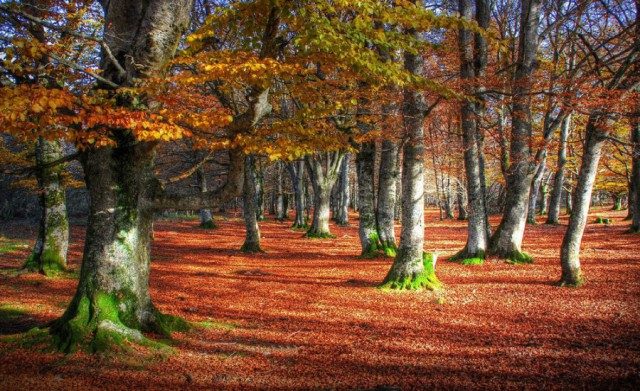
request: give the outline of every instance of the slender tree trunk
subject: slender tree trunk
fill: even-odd
[[[424,135],[424,122],[426,107],[423,94],[417,91],[406,90],[404,96],[404,119],[407,139],[403,149],[402,190],[402,223],[400,243],[395,260],[381,286],[387,289],[436,289],[440,284],[435,273],[435,257],[424,254],[424,156],[425,152]],[[423,58],[419,55],[405,53],[405,69],[414,74],[420,74],[424,65]],[[408,33],[417,37],[416,32],[409,29]]]
[[[305,185],[304,180],[304,161],[302,160],[287,163],[287,166],[290,176],[294,194],[294,202],[295,216],[292,228],[306,228],[306,224],[304,214],[304,189]]]
[[[276,181],[275,206],[276,218],[278,221],[282,221],[285,219],[284,200],[283,187],[282,164],[281,160],[276,163]]]
[[[542,184],[543,179],[546,169],[546,151],[542,151],[542,159],[539,163],[537,167],[534,175],[532,181],[529,197],[529,202],[527,220],[527,224],[536,224],[537,206],[537,202],[540,195],[540,191]]]
[[[263,252],[260,245],[260,231],[258,223],[257,212],[258,207],[256,193],[256,158],[251,155],[245,157],[244,181],[243,190],[243,215],[246,231],[244,243],[241,248],[241,252],[254,253]]]
[[[456,185],[456,194],[458,213],[458,220],[463,221],[467,219],[468,218],[466,204],[464,197],[464,191],[459,181]]]
[[[548,178],[549,180],[548,176],[547,179],[543,180],[540,188],[541,196],[540,212],[538,213],[541,215],[548,213],[548,203],[549,187]]]
[[[453,199],[451,191],[451,188],[450,177],[447,176],[446,183],[445,187],[443,185],[445,200],[445,217],[448,219],[452,219],[454,218],[453,209]]]
[[[374,199],[374,168],[376,148],[374,142],[366,142],[361,145],[356,157],[356,165],[358,185],[359,225],[359,237],[362,249],[361,254],[362,257],[375,257],[380,249],[376,223],[376,219]]]
[[[398,176],[397,159],[398,161],[398,146],[396,141],[386,139],[382,141],[378,191],[377,218],[379,240],[385,254],[390,257],[395,257],[397,248],[395,238],[394,215],[396,204],[396,184]]]
[[[576,185],[574,203],[567,230],[564,236],[561,249],[561,264],[562,268],[561,285],[576,286],[582,284],[583,280],[580,265],[579,255],[581,242],[588,216],[593,186],[597,173],[598,164],[600,159],[602,146],[606,138],[606,134],[600,128],[599,122],[605,120],[592,113],[587,124],[586,137],[581,165]]]
[[[530,161],[531,157],[530,144],[532,132],[531,97],[530,93],[532,82],[531,77],[534,71],[538,44],[538,31],[541,0],[524,0],[522,4],[520,37],[518,59],[516,66],[512,115],[512,130],[510,148],[510,163],[507,178],[506,206],[502,220],[491,239],[489,249],[491,253],[501,258],[505,258],[514,263],[525,263],[532,262],[532,258],[521,250],[527,214],[527,207],[533,173]]]
[[[44,166],[63,157],[62,147],[59,141],[50,141],[40,138],[37,142],[35,151],[37,172],[36,173],[41,211],[37,240],[32,253],[25,263],[24,268],[31,271],[39,272],[47,276],[52,276],[65,270],[67,263],[67,255],[69,236],[69,225],[65,201],[65,188],[62,182],[62,174],[64,170],[64,164],[51,167]]]
[[[631,215],[631,224],[630,231],[636,233],[640,232],[640,117],[638,117],[639,113],[636,113],[636,116],[632,123],[631,134],[631,141],[633,145],[632,150],[632,165],[629,196],[629,207]]]
[[[403,154],[402,149],[403,144],[398,145],[397,161],[396,166],[398,170],[396,180],[395,186],[396,192],[394,212],[394,220],[400,223],[402,215],[402,176],[403,158]]]
[[[616,193],[614,194],[613,195],[613,203],[612,210],[615,211],[620,211],[624,209],[623,206],[623,200],[624,194],[620,193]]]
[[[334,237],[332,236],[329,229],[330,213],[330,203],[331,191],[336,181],[340,165],[344,156],[343,152],[326,152],[314,157],[308,156],[305,158],[314,193],[314,198],[313,202],[314,206],[312,224],[306,235],[307,237],[322,238]],[[319,155],[323,155],[321,159]]]
[[[464,152],[464,161],[467,186],[468,211],[467,242],[464,248],[450,259],[466,264],[481,263],[485,256],[488,242],[487,229],[488,224],[486,220],[487,214],[485,207],[485,194],[483,190],[483,177],[481,173],[483,169],[481,165],[478,125],[478,117],[475,112],[475,104],[470,101],[463,101],[461,107],[461,123]],[[469,82],[475,77],[472,38],[472,34],[469,30],[461,29],[459,39],[461,63],[460,73],[463,80]],[[472,10],[468,0],[460,0],[460,12],[464,17],[469,18]],[[467,93],[473,93],[473,87],[467,86]]]
[[[213,216],[210,209],[200,209],[199,216],[200,214],[200,227],[207,229],[213,229],[217,227],[213,219]],[[200,167],[197,172],[196,175],[197,180],[201,193],[207,193],[208,189],[204,168]]]
[[[262,165],[258,160],[254,161],[255,171],[255,179],[254,183],[255,187],[256,207],[256,216],[258,221],[262,221],[265,220],[264,209],[265,211],[264,205],[265,201],[264,190],[264,170]]]
[[[346,154],[341,164],[338,182],[337,191],[338,196],[335,220],[338,225],[345,226],[349,224],[349,200],[350,196],[349,191],[349,154]]]
[[[168,335],[175,329],[187,329],[187,323],[175,317],[160,314],[153,305],[148,290],[149,267],[153,212],[144,206],[147,199],[153,199],[153,193],[157,188],[152,169],[155,143],[135,142],[126,131],[113,129],[112,133],[118,146],[114,148],[91,148],[83,153],[82,161],[87,187],[90,197],[90,210],[79,282],[74,296],[63,316],[52,324],[51,331],[60,349],[67,352],[75,350],[78,344],[87,345],[94,350],[105,350],[126,340],[141,342],[144,338],[140,332],[148,330]],[[105,8],[105,43],[118,59],[126,60],[122,65],[125,69],[123,73],[105,56],[101,64],[102,76],[120,85],[131,86],[134,80],[143,78],[163,67],[173,54],[183,33],[187,29],[192,4],[191,0],[162,0],[134,3],[122,0],[111,0]]]
[[[546,223],[549,224],[558,224],[559,220],[560,208],[564,184],[565,174],[565,168],[567,157],[567,144],[570,128],[571,120],[571,116],[569,115],[563,119],[561,126],[560,141],[558,149],[558,153],[556,171],[554,177],[554,183],[550,201],[548,215]]]

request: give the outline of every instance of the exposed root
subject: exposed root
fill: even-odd
[[[462,265],[480,265],[484,264],[485,258],[485,252],[480,250],[475,253],[469,253],[466,247],[448,259],[449,261],[461,264]]]
[[[240,250],[245,253],[264,253],[265,251],[261,249],[260,245],[259,243],[251,242],[245,242],[242,246]]]

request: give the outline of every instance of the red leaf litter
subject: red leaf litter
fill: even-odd
[[[151,275],[151,294],[157,306],[164,312],[181,316],[192,322],[208,321],[213,327],[174,335],[173,353],[139,359],[108,355],[73,354],[68,356],[20,343],[20,335],[11,335],[60,317],[75,290],[76,279],[47,279],[39,275],[11,273],[25,258],[29,250],[23,248],[0,255],[0,315],[0,389],[243,389],[349,389],[372,390],[463,389],[640,389],[640,364],[640,237],[625,233],[624,213],[605,212],[615,220],[611,225],[588,224],[583,242],[582,263],[588,284],[577,289],[555,287],[559,276],[559,250],[565,226],[528,225],[524,249],[536,257],[533,265],[511,265],[491,259],[481,266],[461,266],[444,260],[464,245],[466,222],[438,220],[436,211],[427,211],[425,250],[440,252],[437,273],[447,287],[442,293],[422,292],[387,293],[374,289],[388,270],[391,260],[382,258],[371,260],[358,258],[357,219],[348,227],[331,227],[337,238],[324,240],[302,238],[302,233],[289,230],[289,223],[261,222],[265,254],[249,255],[238,252],[244,237],[242,222],[238,218],[221,221],[219,230],[199,230],[196,221],[157,221]],[[74,226],[70,256],[71,267],[78,269],[82,248],[83,228]],[[20,235],[33,241],[34,232],[12,226],[3,228],[4,236]],[[10,314],[11,305],[26,311],[20,315]]]

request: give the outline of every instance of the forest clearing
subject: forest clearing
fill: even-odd
[[[375,289],[391,260],[358,258],[357,227],[335,227],[336,239],[310,241],[284,223],[269,219],[261,225],[266,253],[254,255],[237,251],[244,235],[241,221],[235,217],[221,223],[216,231],[201,230],[195,221],[162,221],[157,223],[151,267],[151,294],[160,309],[204,326],[193,331],[174,335],[171,353],[113,358],[83,354],[67,357],[38,345],[21,348],[10,334],[59,318],[72,295],[77,281],[70,278],[51,280],[39,275],[11,274],[27,255],[26,247],[0,254],[0,310],[0,389],[69,389],[81,387],[119,389],[192,388],[215,389],[469,389],[510,388],[565,389],[636,389],[640,384],[640,290],[637,240],[624,232],[621,213],[604,211],[616,221],[609,226],[590,224],[585,232],[583,258],[589,281],[583,288],[567,290],[557,286],[558,270],[556,254],[565,226],[537,225],[528,230],[524,241],[538,260],[532,265],[511,265],[493,260],[472,268],[444,260],[464,242],[464,222],[440,222],[435,210],[428,210],[425,248],[442,254],[436,270],[447,289],[439,294],[385,292]],[[82,227],[73,227],[69,264],[75,270],[81,257]],[[30,243],[34,234],[18,227],[3,227],[3,235],[13,232],[18,243]],[[595,220],[599,210],[589,218]]]

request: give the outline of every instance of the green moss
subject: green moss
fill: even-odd
[[[46,276],[50,277],[57,276],[66,271],[66,260],[59,255],[58,252],[48,248],[46,248],[43,252],[41,256],[41,266],[40,271]]]
[[[379,288],[383,290],[435,290],[440,289],[442,285],[435,273],[434,263],[436,259],[434,255],[429,253],[423,253],[423,269],[420,273],[407,276],[402,276],[397,278],[389,275],[385,279]]]
[[[449,261],[458,263],[462,265],[481,265],[484,263],[486,255],[484,251],[481,250],[476,252],[475,254],[470,254],[466,247],[448,259]]]
[[[166,337],[171,337],[172,332],[184,332],[189,331],[192,327],[192,325],[184,319],[180,317],[172,315],[167,314],[163,314],[158,311],[155,313],[156,320],[154,323],[154,331],[158,332]]]
[[[336,236],[328,232],[318,232],[316,231],[308,230],[303,237],[315,239],[331,239],[336,237]]]
[[[227,322],[219,321],[208,319],[208,320],[195,323],[194,326],[195,327],[206,329],[227,330],[233,330],[238,327],[236,324]]]
[[[251,242],[245,242],[241,247],[240,251],[244,252],[245,253],[264,253],[265,251],[261,249],[260,245],[259,243]]]
[[[582,274],[580,274],[576,277],[566,278],[560,279],[562,280],[558,282],[558,286],[563,287],[577,288],[580,287],[585,284],[586,281]]]
[[[385,242],[381,242],[380,246],[386,257],[395,258],[397,254],[397,247],[394,241],[387,241]]]
[[[201,222],[199,226],[199,227],[203,229],[214,229],[218,228],[218,227],[213,220],[207,220],[209,221]]]
[[[516,251],[514,250],[509,256],[507,260],[508,263],[515,264],[529,264],[533,263],[533,257],[530,255],[524,252]]]
[[[596,224],[604,224],[608,225],[613,221],[609,218],[606,218],[601,216],[598,216],[595,221]]]
[[[12,252],[17,251],[26,247],[27,247],[27,243],[18,242],[7,239],[3,238],[5,237],[0,237],[0,254],[8,253]]]
[[[27,258],[25,262],[22,267],[22,269],[32,272],[36,272],[39,271],[39,265],[37,259],[37,255],[32,252]]]

